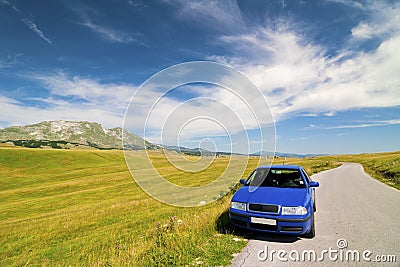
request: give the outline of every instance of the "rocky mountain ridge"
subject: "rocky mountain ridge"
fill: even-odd
[[[0,130],[0,141],[30,147],[44,147],[49,146],[55,148],[68,148],[80,146],[101,149],[122,149],[123,145],[122,138],[125,137],[125,148],[134,150],[147,149],[153,149],[157,146],[146,141],[142,138],[119,127],[109,129],[105,128],[100,124],[95,122],[79,121],[70,121],[59,120],[55,121],[46,121],[35,124],[23,126],[12,126]]]

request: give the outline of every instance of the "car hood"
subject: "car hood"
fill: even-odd
[[[238,190],[233,197],[231,201],[243,202],[248,203],[271,204],[286,206],[304,206],[306,201],[307,195],[307,190],[302,188],[289,188],[267,187],[261,187],[257,188],[254,192],[250,192],[249,186],[244,186]]]

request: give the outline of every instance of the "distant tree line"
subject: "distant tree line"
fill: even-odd
[[[70,142],[62,140],[57,141],[49,140],[6,140],[8,141],[3,141],[3,143],[10,142],[14,144],[16,146],[20,146],[30,148],[37,148],[50,147],[54,149],[68,149],[70,148],[66,146],[69,144],[76,147],[81,146],[87,146],[95,148],[101,150],[110,150],[113,148],[107,148],[99,147],[97,144],[93,143],[87,142],[87,145],[78,143]]]

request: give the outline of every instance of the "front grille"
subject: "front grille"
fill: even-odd
[[[250,203],[249,206],[249,211],[265,212],[272,213],[278,213],[279,211],[279,206],[277,205],[270,205],[258,204],[254,204]]]
[[[302,231],[302,227],[295,227],[285,226],[281,226],[281,228],[280,228],[282,232],[300,232]]]
[[[273,225],[269,225],[261,224],[252,223],[250,224],[251,228],[260,230],[277,231],[277,226]]]

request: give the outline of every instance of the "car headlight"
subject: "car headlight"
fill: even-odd
[[[306,208],[301,206],[297,207],[284,207],[283,205],[282,210],[282,215],[305,215],[307,214],[307,210]]]
[[[231,204],[231,208],[241,210],[246,211],[246,203],[238,202],[233,202],[232,200]]]

